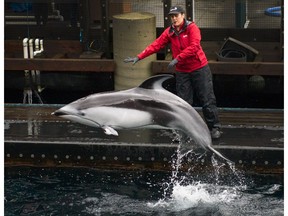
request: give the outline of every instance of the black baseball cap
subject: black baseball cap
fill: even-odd
[[[180,6],[172,6],[169,11],[168,15],[177,14],[181,13],[185,13],[184,9]]]

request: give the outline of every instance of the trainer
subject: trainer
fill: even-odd
[[[207,58],[200,44],[201,38],[200,30],[196,24],[185,19],[185,10],[180,6],[174,6],[170,8],[169,14],[172,23],[170,27],[166,28],[162,34],[139,54],[135,58],[128,57],[123,61],[127,63],[133,61],[133,65],[139,61],[159,51],[170,43],[173,59],[168,66],[168,70],[175,66],[176,72],[175,74],[176,78],[176,89],[177,95],[192,105],[194,95],[198,98],[201,104],[204,118],[211,133],[211,137],[214,139],[220,138],[221,134],[215,95],[213,89],[213,84],[211,71],[209,67]]]

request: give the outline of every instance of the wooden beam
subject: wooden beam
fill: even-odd
[[[245,28],[247,29],[239,28],[217,28],[219,29],[211,28],[201,28],[202,41],[224,41],[227,37],[232,37],[239,40],[244,43],[253,41],[256,42],[280,42],[280,30],[279,28],[271,29],[265,29]]]
[[[262,75],[279,76],[283,76],[284,74],[284,63],[282,62],[225,62],[213,61],[209,61],[209,65],[213,74],[234,75]],[[161,60],[163,61],[153,61],[152,64],[152,70],[153,74],[162,73],[171,73],[175,71],[168,71],[167,68],[169,61]]]
[[[115,63],[113,60],[85,59],[34,59],[12,58],[5,58],[4,65],[4,69],[12,71],[21,70],[35,70],[46,71],[69,72],[74,72],[72,71],[79,72],[114,72],[115,68]]]
[[[114,60],[102,59],[34,59],[12,58],[5,58],[4,64],[5,70],[15,71],[18,70],[29,70],[52,71],[60,71],[67,72],[73,71],[80,72],[78,71],[89,72],[114,72],[116,66]],[[234,75],[259,75],[280,76],[284,75],[284,62],[229,62],[209,61],[209,65],[213,74]],[[168,71],[167,68],[169,61],[159,60],[152,62],[152,72],[155,74],[160,73],[175,72],[173,71]]]

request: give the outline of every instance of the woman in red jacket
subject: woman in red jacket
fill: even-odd
[[[208,63],[206,56],[200,44],[201,38],[200,30],[194,22],[190,22],[185,19],[185,12],[183,8],[179,6],[175,6],[170,9],[169,14],[171,19],[172,25],[166,29],[164,31],[156,40],[142,51],[137,57],[132,58],[128,57],[123,62],[131,62],[136,63],[140,60],[145,58],[159,51],[167,45],[171,44],[173,60],[169,63],[168,68],[169,69],[175,66],[176,72],[176,89],[177,95],[192,105],[193,103],[193,95],[196,94],[202,106],[203,115],[207,125],[211,133],[212,138],[220,138],[221,134],[215,95],[213,89],[212,75]]]

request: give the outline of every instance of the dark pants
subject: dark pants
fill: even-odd
[[[218,116],[218,112],[216,104],[216,99],[214,94],[212,76],[210,69],[208,65],[207,65],[199,69],[190,73],[182,72],[176,72],[176,87],[177,95],[186,101],[192,106],[193,102],[193,98],[194,94],[196,95],[199,100],[201,107],[202,105],[202,110],[204,118],[209,129],[210,130],[215,127],[215,128],[220,127]]]

